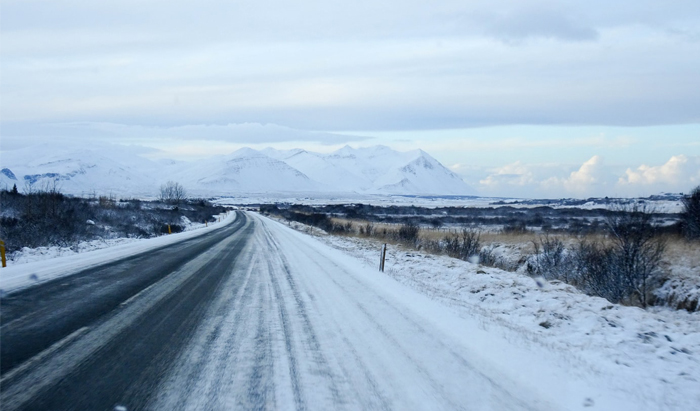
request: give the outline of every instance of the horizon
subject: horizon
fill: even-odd
[[[209,164],[210,159],[228,157],[237,153],[245,153],[250,150],[269,158],[270,154],[265,151],[271,150],[281,153],[287,153],[295,151],[306,152],[324,158],[327,154],[332,154],[347,148],[360,151],[380,148],[389,150],[393,153],[405,154],[414,153],[423,153],[438,161],[431,153],[421,149],[397,150],[387,145],[379,144],[368,146],[354,146],[350,144],[324,151],[315,151],[298,147],[281,149],[270,146],[256,148],[248,146],[242,146],[227,152],[223,152],[195,158],[189,157],[184,158],[168,157],[166,153],[153,148],[134,145],[124,145],[104,142],[86,147],[75,147],[56,142],[42,144],[41,147],[49,153],[34,154],[39,145],[29,145],[16,150],[30,152],[33,159],[41,160],[50,157],[62,158],[66,154],[85,151],[92,152],[97,152],[114,154],[114,148],[122,147],[121,152],[132,155],[157,163],[165,164],[169,162],[191,164]],[[507,199],[540,200],[575,199],[604,198],[645,198],[662,195],[683,195],[693,190],[670,190],[663,188],[655,192],[650,191],[642,194],[611,192],[601,194],[581,195],[561,195],[553,194],[537,196],[521,196],[514,194],[489,193],[483,191],[483,187],[472,185],[465,181],[473,192],[469,194],[410,194],[385,193],[386,196],[451,198],[464,197],[474,197]],[[549,184],[567,184],[566,180],[553,181],[549,180]],[[18,162],[7,168],[14,173],[13,168],[17,169]],[[330,192],[318,192],[319,197],[327,196]],[[373,194],[357,192],[354,195],[378,195],[378,193]],[[273,156],[271,158],[286,162],[282,157]],[[270,192],[270,196],[284,194]],[[117,156],[115,161],[120,161],[121,156]],[[20,168],[27,167],[27,164],[21,164]],[[348,198],[352,198],[351,193],[347,192]],[[0,151],[1,156],[8,151]],[[7,164],[3,162],[2,167],[5,168]],[[617,187],[621,192],[624,187]],[[220,195],[226,197],[227,193]],[[451,171],[449,167],[444,167]],[[314,194],[310,192],[305,194]]]

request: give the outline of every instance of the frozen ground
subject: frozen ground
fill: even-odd
[[[463,318],[476,319],[481,328],[505,338],[516,346],[547,351],[554,358],[582,375],[592,375],[629,398],[640,399],[651,409],[664,410],[669,409],[688,410],[700,407],[700,312],[691,313],[663,308],[643,309],[612,304],[601,298],[586,296],[567,284],[553,282],[540,286],[530,277],[442,256],[436,256],[390,246],[386,260],[387,275],[421,293],[450,307]],[[313,229],[313,234],[326,243],[372,266],[378,266],[380,243],[372,240],[324,235]],[[292,223],[299,229],[308,233],[308,228]]]
[[[12,259],[5,268],[0,268],[0,292],[8,292],[20,289],[34,284],[48,281],[61,276],[73,273],[78,270],[120,259],[126,256],[135,254],[171,244],[190,238],[195,237],[233,222],[236,214],[232,212],[227,215],[215,216],[222,219],[222,223],[201,224],[182,221],[186,227],[184,232],[147,239],[123,238],[104,240],[97,240],[79,243],[72,247],[41,247],[33,249],[25,248],[13,254]]]

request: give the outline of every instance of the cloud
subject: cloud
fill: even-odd
[[[592,193],[609,192],[608,186],[615,183],[615,178],[603,161],[601,157],[596,155],[585,162],[575,170],[568,172],[566,167],[549,164],[548,165],[526,164],[520,161],[497,168],[494,172],[478,182],[482,188],[492,191],[496,190],[503,195],[506,189],[516,190],[520,192],[529,192],[531,196],[544,195],[567,196],[565,195],[586,196]]]
[[[24,140],[28,137],[35,140],[44,140],[56,138],[69,138],[97,140],[119,141],[135,143],[144,142],[151,139],[188,140],[214,140],[232,143],[249,144],[256,144],[290,142],[316,142],[329,145],[366,140],[371,137],[356,136],[344,134],[299,130],[274,124],[249,123],[220,125],[216,124],[200,124],[169,127],[130,125],[111,123],[80,122],[82,123],[26,124],[13,124],[3,128],[3,139],[20,139]]]
[[[477,187],[481,195],[489,195],[537,198],[568,197],[572,196],[582,198],[594,196],[646,196],[666,192],[688,192],[694,187],[700,185],[700,156],[692,156],[680,155],[671,157],[666,163],[656,166],[643,165],[632,168],[607,165],[601,156],[595,155],[579,166],[574,168],[549,164],[528,164],[518,161],[490,171],[487,176],[477,180],[466,178],[467,182]],[[479,174],[472,171],[472,175]]]
[[[506,185],[522,187],[534,183],[534,175],[532,167],[526,165],[519,161],[515,162],[516,163],[509,164],[497,169],[496,172],[479,181],[479,184],[483,186],[491,186],[493,187]]]
[[[438,129],[500,124],[595,124],[638,125],[700,122],[695,106],[699,105],[700,43],[684,39],[697,35],[700,19],[699,2],[665,2],[662,8],[655,1],[573,2],[500,0],[419,2],[399,0],[343,2],[261,0],[256,2],[184,1],[86,1],[6,0],[0,18],[3,48],[0,110],[5,121],[64,122],[86,121],[171,126],[179,124],[273,123],[306,130],[359,130]]]
[[[625,175],[619,178],[619,184],[623,186],[662,187],[667,187],[667,191],[675,191],[682,190],[687,191],[700,183],[700,156],[694,156],[678,155],[670,158],[665,164],[658,166],[641,165],[635,169],[629,168],[626,170]]]
[[[554,7],[546,7],[539,5],[524,7],[524,5],[506,12],[494,15],[486,29],[490,33],[497,37],[510,41],[517,41],[533,37],[551,38],[566,41],[589,41],[598,39],[599,33],[595,28],[586,26],[570,17],[561,9]]]
[[[610,179],[610,176],[604,166],[602,158],[597,155],[591,158],[587,161],[583,163],[579,169],[571,173],[568,178],[561,182],[565,188],[570,192],[583,194],[595,191],[603,192],[608,191],[603,186],[607,185]]]

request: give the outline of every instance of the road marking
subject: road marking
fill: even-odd
[[[0,379],[0,386],[15,376],[25,371],[34,365],[42,361],[61,348],[76,339],[87,331],[90,327],[82,327],[67,336],[33,357],[27,360],[21,365],[7,373]]]

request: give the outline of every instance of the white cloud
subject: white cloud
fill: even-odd
[[[663,192],[687,192],[700,183],[700,156],[692,156],[680,155],[671,157],[665,164],[654,166],[643,165],[633,168],[610,166],[606,164],[601,156],[595,155],[578,167],[573,169],[562,166],[527,164],[519,161],[493,170],[485,177],[478,180],[478,185],[467,177],[466,181],[479,188],[481,195],[491,195],[521,197],[578,197],[582,198],[596,196],[646,196]]]
[[[242,144],[258,144],[288,142],[320,142],[326,144],[338,144],[357,141],[368,140],[370,137],[356,136],[345,134],[299,130],[274,124],[247,123],[235,124],[197,124],[168,127],[156,126],[139,126],[111,123],[80,122],[82,123],[60,123],[35,125],[31,124],[13,124],[3,129],[4,137],[16,140],[28,137],[45,139],[78,137],[107,140],[114,142],[142,143],[150,139],[173,140],[177,141],[186,140],[194,141],[213,140]]]
[[[510,186],[525,186],[533,183],[534,181],[533,172],[531,167],[524,164],[520,161],[498,168],[495,173],[489,175],[485,178],[479,181],[479,185],[486,186],[497,187],[505,185]]]
[[[526,197],[549,196],[561,197],[566,196],[578,196],[583,197],[598,193],[607,193],[611,184],[614,184],[615,178],[600,156],[596,155],[592,157],[575,170],[569,171],[570,167],[557,166],[550,164],[546,165],[526,164],[520,161],[496,169],[494,173],[479,181],[479,185],[486,191],[496,192],[500,195],[509,196],[511,192],[524,193]]]
[[[603,192],[608,191],[601,187],[607,184],[610,177],[605,169],[602,158],[596,155],[583,163],[579,169],[571,173],[568,178],[562,181],[564,188],[569,192],[583,194],[592,192],[594,188],[599,192]]]
[[[692,188],[700,183],[700,156],[694,156],[678,155],[670,158],[665,164],[658,166],[641,165],[635,169],[629,168],[626,170],[625,175],[619,178],[619,185],[629,187],[648,187],[650,188],[665,187],[666,191],[688,191]]]
[[[603,124],[634,125],[688,123],[697,120],[699,78],[700,44],[671,33],[688,32],[689,39],[698,34],[700,7],[697,1],[664,2],[664,8],[650,0],[567,2],[502,0],[482,1],[369,1],[343,2],[262,0],[257,2],[183,1],[8,0],[3,3],[0,25],[3,47],[1,91],[3,120],[43,122],[104,121],[134,124],[272,123],[313,130],[390,130],[454,128],[498,124]]]

